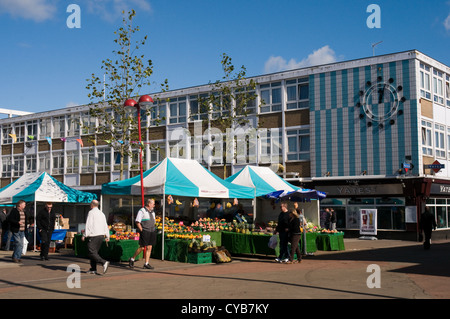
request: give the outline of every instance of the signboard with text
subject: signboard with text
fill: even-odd
[[[363,235],[377,235],[377,209],[360,209],[361,218],[360,219],[360,234]]]

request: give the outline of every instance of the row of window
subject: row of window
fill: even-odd
[[[420,93],[421,97],[431,100],[437,103],[442,105],[446,105],[450,107],[450,76],[446,75],[442,72],[431,67],[425,64],[421,63],[420,66]]]
[[[422,124],[421,132],[422,138],[422,151],[423,155],[428,156],[434,156],[437,158],[447,159],[446,158],[450,159],[450,126],[446,126],[438,123],[432,124],[434,123],[424,120],[420,123]]]
[[[2,144],[10,144],[14,142],[21,142],[38,139],[43,140],[47,138],[59,138],[93,134],[96,126],[96,118],[90,116],[89,112],[82,112],[78,114],[71,114],[8,124],[2,124]],[[184,123],[193,120],[204,120],[209,118],[208,110],[202,107],[201,98],[205,99],[207,94],[171,98],[166,102],[156,98],[148,115],[143,110],[141,116],[141,123],[143,127],[160,125]],[[246,114],[252,114],[282,111],[282,92],[286,92],[286,110],[308,108],[309,94],[309,86],[307,77],[300,79],[288,80],[284,86],[279,82],[268,84],[260,84],[259,89],[259,95],[261,99],[261,107],[258,112],[256,97],[245,106]],[[222,109],[217,105],[212,105],[211,118],[227,116],[227,111]],[[248,92],[253,95],[257,92]],[[221,97],[222,101],[227,97]]]
[[[262,130],[256,135],[249,134],[234,137],[234,143],[227,144],[226,139],[219,135],[212,138],[205,136],[201,138],[193,137],[186,139],[184,135],[180,140],[168,141],[167,145],[165,140],[152,141],[149,148],[149,152],[143,152],[143,162],[144,168],[155,165],[167,156],[179,158],[189,158],[194,159],[204,164],[224,164],[222,162],[239,164],[262,163],[283,163],[283,146],[282,129],[275,129]],[[83,148],[79,150],[72,150],[64,151],[60,150],[41,152],[37,154],[13,155],[1,155],[1,177],[18,177],[27,172],[45,171],[54,175],[116,171],[120,170],[120,154],[114,152],[112,148],[103,146],[94,148]],[[292,127],[285,130],[286,135],[285,152],[287,161],[310,160],[310,134],[308,126],[298,128]],[[139,154],[136,148],[130,158],[125,157],[123,161],[125,169],[135,170],[139,169]],[[234,145],[234,149],[230,150],[228,145]],[[169,153],[165,152],[168,146]]]

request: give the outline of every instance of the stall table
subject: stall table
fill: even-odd
[[[317,233],[316,245],[318,250],[329,251],[336,251],[345,250],[344,237],[344,233],[342,232],[338,232],[340,233]]]
[[[99,251],[99,254],[101,257],[110,261],[128,261],[134,254],[139,245],[137,240],[122,240],[110,239],[109,242],[103,241],[102,245]],[[76,257],[81,257],[88,258],[87,242],[82,240],[82,235],[74,235],[74,249]],[[137,256],[136,260],[139,260],[144,255],[141,253]]]

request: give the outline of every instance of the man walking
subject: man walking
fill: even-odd
[[[279,234],[280,246],[280,250],[278,258],[275,259],[276,262],[289,262],[288,240],[289,241],[288,234],[289,236],[289,215],[287,203],[282,202],[280,208],[281,206],[281,211],[278,217],[278,223],[275,232]]]
[[[110,236],[109,230],[104,213],[98,208],[99,204],[98,200],[93,200],[90,205],[91,209],[88,214],[86,222],[86,227],[84,235],[81,240],[87,240],[88,256],[89,256],[91,268],[88,273],[97,274],[97,264],[100,263],[103,267],[103,274],[106,273],[109,266],[109,261],[104,260],[98,253],[100,249],[104,239],[108,243]]]
[[[129,261],[130,268],[134,268],[134,262],[136,257],[145,249],[145,263],[143,267],[147,269],[155,269],[149,263],[150,256],[151,254],[152,246],[156,244],[155,212],[154,211],[155,201],[152,199],[147,199],[144,207],[140,209],[137,215],[136,220],[136,225],[140,234],[139,241],[139,246],[134,255]]]
[[[16,207],[12,209],[8,216],[7,220],[14,240],[14,248],[12,257],[12,261],[17,263],[21,262],[21,258],[23,249],[23,241],[25,236],[26,222],[26,216],[25,212],[26,202],[23,200],[19,200],[16,205]]]
[[[41,241],[41,245],[40,260],[48,260],[49,247],[50,245],[52,234],[53,233],[56,219],[56,214],[52,208],[53,204],[49,202],[45,204],[45,208],[41,210],[37,213],[36,220],[36,225],[39,230],[39,234]]]
[[[426,207],[425,212],[421,215],[420,222],[420,231],[424,233],[424,249],[428,250],[429,248],[430,250],[431,242],[431,238],[432,230],[437,228],[436,227],[436,220],[434,216],[430,211],[430,207]]]

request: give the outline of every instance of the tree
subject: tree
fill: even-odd
[[[133,27],[133,22],[136,12],[132,10],[126,14],[123,10],[123,26],[113,33],[118,37],[113,41],[118,45],[119,49],[112,52],[116,59],[103,59],[101,68],[104,72],[105,80],[93,73],[88,81],[87,89],[91,92],[87,95],[91,100],[89,115],[98,120],[94,136],[89,137],[93,140],[97,138],[104,140],[115,152],[120,154],[120,180],[123,180],[124,159],[132,156],[132,150],[143,146],[138,144],[138,128],[137,117],[133,115],[133,111],[124,108],[124,101],[130,98],[137,99],[142,88],[148,91],[151,84],[150,78],[153,73],[153,65],[152,60],[145,60],[144,55],[138,55],[137,51],[146,44],[147,36],[140,40],[133,41],[134,34],[140,30],[139,26]],[[160,85],[163,92],[169,88],[167,79]]]
[[[222,162],[224,166],[224,178],[226,178],[226,163],[232,161],[236,153],[236,143],[230,143],[230,138],[235,138],[232,136],[227,136],[227,132],[236,128],[244,126],[249,123],[249,116],[256,115],[256,95],[255,91],[257,83],[252,79],[246,79],[246,70],[245,66],[241,66],[240,70],[236,70],[232,62],[232,58],[225,53],[222,54],[221,64],[224,74],[222,79],[210,84],[211,88],[210,93],[205,96],[200,95],[198,99],[198,108],[197,112],[190,115],[198,118],[198,114],[209,114],[203,120],[204,124],[222,132],[222,139],[225,133],[227,142],[224,141],[222,150],[225,149],[225,152],[222,151]]]

